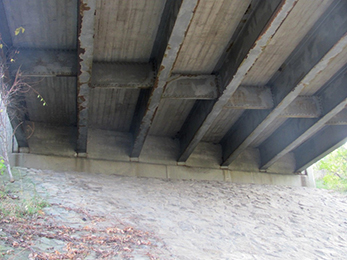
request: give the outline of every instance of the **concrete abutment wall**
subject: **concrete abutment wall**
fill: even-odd
[[[28,140],[29,148],[28,153],[12,153],[12,165],[16,166],[56,171],[101,173],[128,176],[147,177],[169,179],[207,180],[224,181],[238,183],[268,184],[292,186],[309,186],[310,182],[306,180],[308,176],[299,174],[293,174],[293,166],[295,162],[291,156],[285,157],[272,167],[267,173],[259,172],[260,157],[256,149],[250,149],[243,154],[228,168],[222,168],[220,164],[221,152],[220,146],[209,143],[200,143],[188,161],[182,165],[176,161],[179,150],[179,145],[175,139],[163,137],[149,136],[144,146],[142,155],[138,158],[129,158],[129,147],[131,147],[131,136],[127,133],[94,129],[88,129],[88,152],[83,157],[75,152],[72,135],[74,128],[70,127],[55,127],[35,122],[25,122],[35,129]]]
[[[46,170],[74,172],[80,172],[99,173],[138,177],[148,177],[168,179],[210,180],[231,182],[236,183],[246,183],[263,184],[293,186],[306,186],[305,184],[310,183],[306,179],[307,175],[271,174],[267,173],[251,172],[233,171],[226,169],[214,169],[194,167],[166,165],[155,164],[136,162],[122,162],[102,160],[82,158],[76,158],[20,153],[22,154],[12,154],[12,159],[14,166],[16,166]]]

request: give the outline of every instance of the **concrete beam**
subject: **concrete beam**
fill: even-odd
[[[304,170],[314,163],[326,156],[328,154],[342,145],[347,141],[347,126],[337,125],[327,126],[325,127],[308,140],[302,144],[293,151],[296,162],[296,173]]]
[[[220,71],[222,93],[217,101],[201,101],[196,104],[180,131],[181,153],[177,161],[182,162],[186,161],[208,130],[214,121],[222,111],[223,107],[227,105],[228,101],[240,85],[245,77],[265,48],[269,40],[271,39],[294,6],[296,1],[292,0],[276,1],[273,0],[259,1],[253,15],[249,19],[240,33],[238,38],[231,48]]]
[[[244,86],[240,86],[231,97],[228,102],[224,108],[237,109],[269,109],[273,107],[273,103],[271,89],[268,87],[262,87]]]
[[[312,96],[298,96],[280,115],[280,117],[291,118],[316,118],[320,117],[321,113],[320,103],[318,97]]]
[[[92,80],[91,84],[93,88],[150,88],[153,86],[155,78],[155,74],[153,70],[153,64],[149,63],[123,63],[101,62],[93,63]]]
[[[166,1],[157,32],[155,41],[153,45],[151,56],[151,60],[154,62],[156,71],[160,70],[160,65],[163,58],[165,54],[170,37],[174,26],[176,22],[177,16],[183,1],[181,0],[166,0]]]
[[[77,75],[77,56],[76,51],[70,50],[46,50],[24,49],[18,49],[15,58],[15,62],[10,64],[11,76],[15,76],[19,68],[23,75],[27,77],[75,76]],[[115,63],[107,62],[103,63],[99,62],[93,62],[92,67],[91,87],[96,88],[149,88],[153,86],[155,77],[154,75],[153,66],[151,63]]]
[[[77,88],[77,145],[76,149],[77,153],[83,154],[87,152],[88,118],[89,89],[91,84],[92,67],[93,61],[94,37],[94,19],[96,7],[96,0],[79,0],[79,14],[78,19],[79,23],[78,28],[78,63]]]
[[[327,123],[327,125],[347,125],[347,109],[344,109],[330,120]]]
[[[139,157],[142,149],[160,102],[163,93],[168,80],[170,78],[174,64],[177,58],[186,33],[188,29],[199,1],[195,0],[183,0],[179,8],[178,14],[169,10],[171,16],[167,17],[162,17],[167,21],[163,27],[167,28],[168,38],[166,34],[161,35],[163,38],[161,42],[165,44],[165,53],[159,53],[161,62],[158,71],[154,86],[150,94],[146,107],[142,107],[140,112],[137,113],[141,119],[140,118],[140,123],[136,122],[133,123],[134,143],[130,157]],[[162,25],[158,32],[159,34],[162,30]],[[176,4],[180,4],[178,0]],[[172,10],[176,10],[175,6]]]
[[[347,66],[346,66],[336,74],[331,81],[327,83],[317,96],[321,100],[322,110],[322,117],[318,119],[292,119],[288,121],[265,141],[259,148],[261,159],[261,165],[260,169],[265,170],[269,167],[284,155],[291,151],[316,133],[326,125],[326,123],[344,109],[347,105],[347,90],[346,86],[347,78]]]
[[[268,126],[297,98],[305,86],[309,85],[314,78],[320,73],[324,73],[324,71],[329,65],[347,45],[347,38],[345,35],[347,28],[347,18],[344,11],[347,10],[347,2],[343,1],[337,1],[332,4],[299,45],[301,47],[296,49],[288,59],[284,62],[285,66],[270,81],[274,100],[274,110],[258,110],[246,111],[244,114],[221,141],[223,149],[223,166],[227,166],[239,156],[264,130]]]
[[[161,98],[174,99],[189,99],[212,100],[218,98],[218,91],[216,81],[216,77],[212,75],[173,75],[168,81],[167,85],[163,94]]]
[[[77,76],[77,56],[76,51],[70,50],[47,50],[25,49],[18,49],[14,55],[15,62],[10,64],[10,72],[11,76],[15,76],[19,68],[24,77],[37,77],[72,76]]]
[[[15,76],[19,68],[23,75],[27,77],[77,76],[77,56],[75,51],[63,50],[43,50],[21,49],[16,51],[16,62],[12,63],[10,67],[11,75]],[[92,69],[91,88],[119,88],[144,89],[153,87],[155,76],[152,63],[125,63],[103,62],[93,62]],[[168,80],[168,84],[162,98],[187,99],[215,99],[218,95],[217,86],[215,76],[209,75],[175,75]]]
[[[273,108],[273,102],[271,88],[269,87],[260,87],[244,86],[240,86],[229,100],[227,104],[224,108],[233,109],[269,109]],[[313,96],[298,96],[280,115],[280,117],[291,118],[315,118],[319,117],[321,113],[318,98]]]

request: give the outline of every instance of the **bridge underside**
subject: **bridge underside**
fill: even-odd
[[[149,171],[161,172],[157,177],[200,178],[207,171],[210,178],[220,179],[240,172],[239,176],[253,174],[252,180],[267,173],[295,174],[301,171],[344,142],[347,136],[347,15],[347,2],[343,0],[165,0],[133,1],[79,0],[0,0],[0,33],[8,59],[14,59],[7,71],[13,79],[19,68],[24,78],[36,90],[21,94],[26,110],[20,114],[19,122],[23,122],[18,128],[15,136],[19,147],[15,156],[18,164],[25,165],[25,161],[40,155],[48,160],[61,157],[60,167],[80,161],[84,166],[94,161],[116,164],[109,167],[119,167],[138,175],[150,164],[160,167]],[[45,100],[46,106],[37,98],[38,94]],[[31,166],[43,163],[33,159]],[[16,35],[16,28],[25,28]]]

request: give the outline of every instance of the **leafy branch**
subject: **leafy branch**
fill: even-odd
[[[323,183],[327,189],[334,189],[338,190],[347,191],[347,147],[342,146],[331,153],[325,157],[316,164],[319,170],[325,170],[327,174],[323,178]]]

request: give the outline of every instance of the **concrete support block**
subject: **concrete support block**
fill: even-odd
[[[312,166],[306,169],[306,171],[307,175],[302,175],[302,179],[304,176],[306,180],[305,181],[306,185],[304,186],[312,188],[316,188],[316,183],[314,173],[313,166]]]
[[[286,154],[270,167],[268,168],[266,172],[271,173],[275,173],[286,174],[290,172],[295,172],[296,161],[295,160],[294,154],[291,152],[287,154]]]
[[[87,158],[88,156],[88,154],[84,152],[85,153],[81,152],[83,153],[76,153],[76,157],[83,158]]]
[[[162,137],[148,136],[145,142],[143,147],[143,151],[139,159],[140,162],[145,163],[163,164],[168,165],[176,165],[177,161],[176,160],[178,156],[179,150],[179,142],[171,138],[166,137]]]
[[[21,153],[29,153],[30,151],[29,147],[18,147],[18,152]]]
[[[222,152],[221,146],[219,144],[215,144],[204,142],[200,142],[197,146],[192,154],[187,161],[185,165],[193,167],[219,168],[220,168]]]
[[[223,169],[224,179],[224,181],[229,182],[233,181],[231,179],[231,175],[229,170]]]
[[[30,153],[61,156],[71,157],[75,157],[75,139],[74,141],[75,133],[75,127],[62,126],[52,126],[48,124],[43,123],[26,121],[25,126],[28,142],[30,149]]]
[[[258,149],[252,148],[248,148],[239,155],[238,159],[234,161],[229,165],[229,169],[231,170],[238,171],[242,171],[257,172],[260,165],[260,155]]]
[[[119,161],[129,161],[130,148],[132,142],[131,138],[131,134],[113,131],[106,130],[92,129],[88,129],[88,157],[94,159],[116,160]]]

